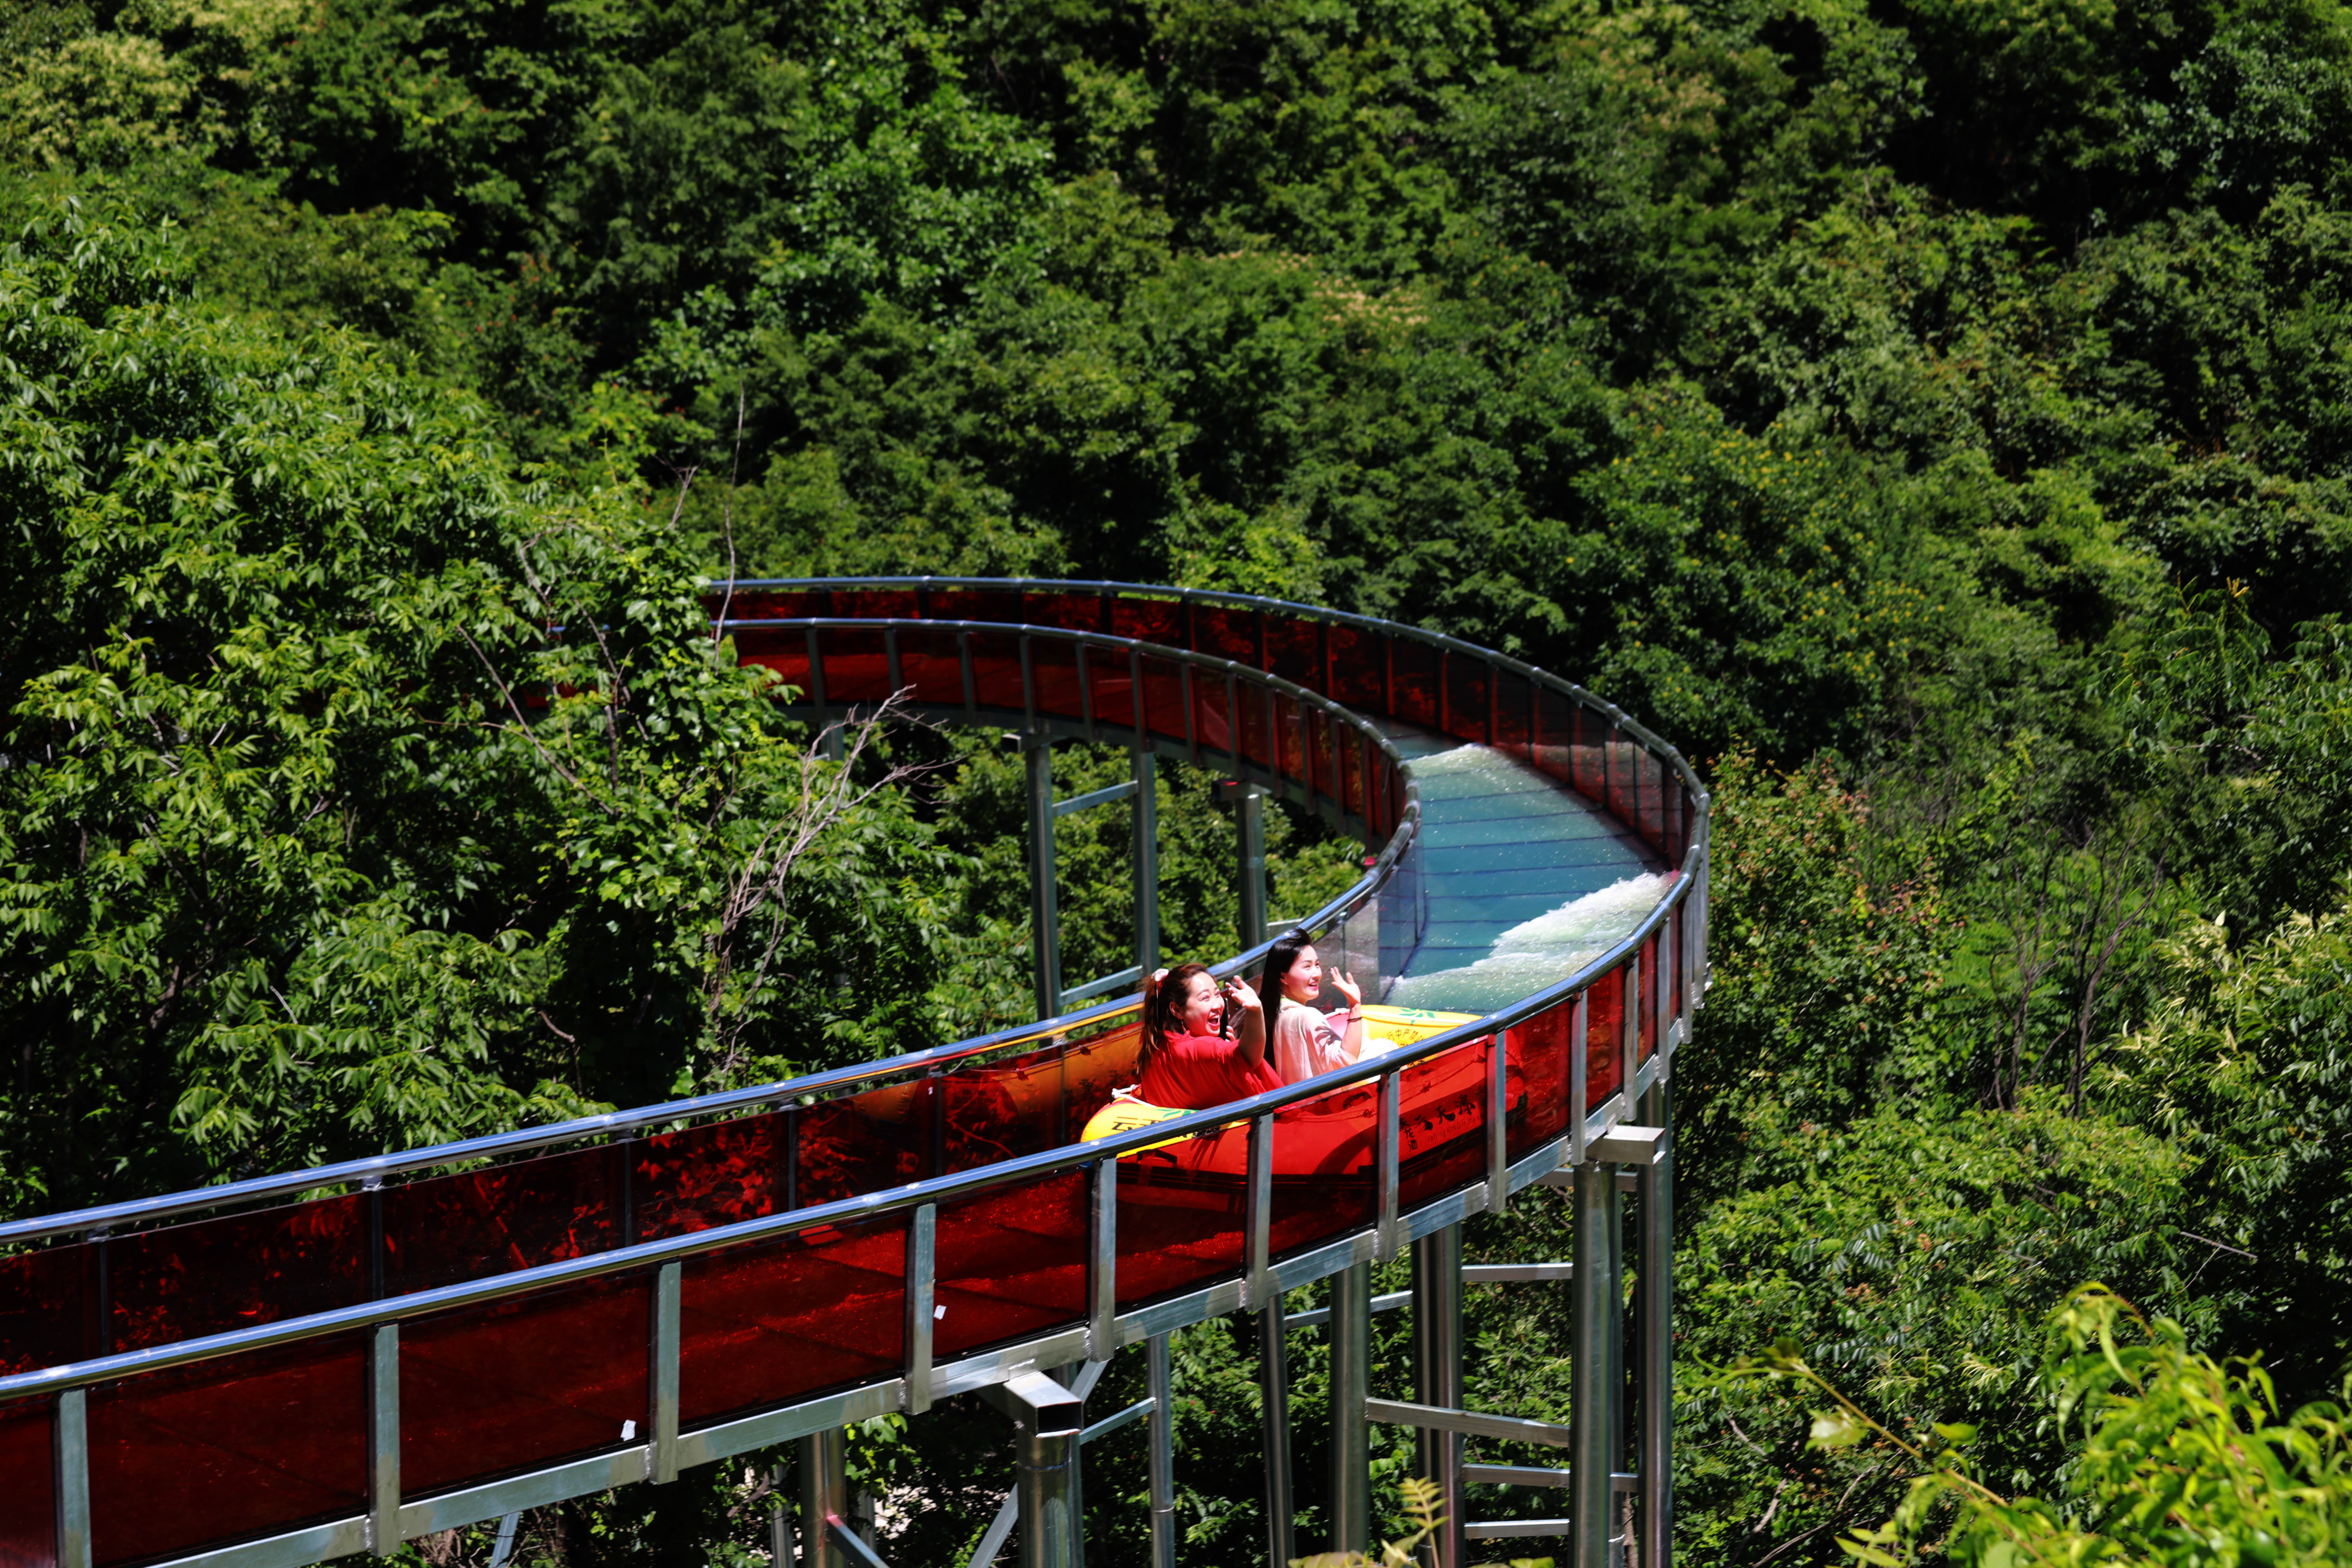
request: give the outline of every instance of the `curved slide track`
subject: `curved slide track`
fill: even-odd
[[[1409,626],[1260,599],[1133,584],[900,579],[730,584],[709,598],[741,658],[776,669],[795,713],[831,721],[898,697],[916,716],[1015,731],[1029,758],[1040,1024],[995,1036],[755,1089],[0,1226],[0,1568],[299,1564],[364,1551],[797,1440],[799,1542],[779,1512],[778,1563],[878,1563],[851,1523],[839,1433],[847,1423],[977,1391],[1013,1417],[1020,1476],[979,1557],[1015,1539],[1023,1563],[1082,1563],[1075,1457],[1087,1435],[1139,1416],[1151,1420],[1154,1563],[1177,1560],[1168,1468],[1167,1333],[1238,1310],[1257,1315],[1265,1388],[1269,1560],[1317,1544],[1292,1542],[1284,1327],[1327,1321],[1333,1345],[1332,1545],[1367,1544],[1366,1420],[1410,1423],[1448,1500],[1442,1568],[1486,1536],[1564,1535],[1563,1559],[1597,1568],[1629,1545],[1664,1568],[1670,1520],[1670,1063],[1705,987],[1708,798],[1682,758],[1619,710],[1519,661]],[[1272,794],[1312,809],[1367,844],[1367,874],[1339,900],[1297,922],[1391,1005],[1477,1016],[1320,1079],[1181,1121],[1082,1143],[1076,1133],[1133,1073],[1140,1030],[1133,971],[1065,989],[1055,935],[1051,822],[1108,799],[1053,797],[1055,739],[1112,743],[1219,770],[1236,809],[1239,971],[1265,947],[1257,801]],[[1461,1284],[1566,1279],[1577,1307],[1571,1421],[1564,1427],[1462,1409]],[[1462,1268],[1459,1224],[1540,1183],[1570,1194],[1577,1257],[1540,1267]],[[1365,1384],[1370,1265],[1411,1250],[1418,1369],[1412,1402],[1372,1399]],[[1144,1346],[1156,1396],[1087,1427],[1081,1401],[1113,1353]],[[1562,1488],[1565,1518],[1479,1524],[1465,1488],[1492,1480]],[[1151,792],[1124,792],[1137,822],[1138,968],[1157,957]],[[1563,1446],[1575,1462],[1557,1472],[1462,1463],[1465,1436]],[[1285,1318],[1284,1291],[1329,1278],[1331,1307]]]

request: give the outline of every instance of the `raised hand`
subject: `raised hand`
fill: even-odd
[[[1360,987],[1347,972],[1335,970],[1328,973],[1326,978],[1328,984],[1340,992],[1346,998],[1350,1008],[1360,1006],[1362,994]]]

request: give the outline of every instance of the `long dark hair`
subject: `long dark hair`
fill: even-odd
[[[1294,930],[1277,940],[1268,950],[1258,989],[1264,1007],[1268,1052],[1273,1051],[1280,1011],[1287,999],[1281,984],[1301,952],[1314,945],[1311,935]]]
[[[1143,1035],[1138,1064],[1139,1069],[1150,1064],[1177,1037],[1190,1033],[1181,1017],[1182,1002],[1188,996],[1192,977],[1211,973],[1207,965],[1190,962],[1168,971],[1154,986],[1148,979],[1144,987]],[[1222,1037],[1226,1026],[1221,1017],[1219,1031]]]

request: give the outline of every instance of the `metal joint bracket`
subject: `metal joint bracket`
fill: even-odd
[[[1040,1372],[1031,1370],[1018,1373],[1004,1383],[987,1385],[978,1390],[983,1399],[1013,1421],[1024,1436],[1047,1436],[1079,1434],[1084,1428],[1082,1397]]]
[[[1654,1165],[1664,1156],[1666,1147],[1666,1129],[1620,1124],[1592,1142],[1588,1157],[1600,1163],[1643,1167]]]

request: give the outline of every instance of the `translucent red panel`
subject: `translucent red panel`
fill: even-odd
[[[1066,1142],[1059,1051],[1048,1049],[1010,1062],[958,1070],[938,1080],[943,1099],[943,1173],[951,1173],[1056,1147]]]
[[[800,1112],[798,1198],[802,1207],[811,1206],[925,1178],[932,1173],[930,1087],[919,1079],[811,1107]]]
[[[961,707],[964,700],[961,652],[956,633],[909,630],[898,633],[901,681],[914,689],[911,700],[923,704]]]
[[[1087,1309],[1091,1209],[1087,1173],[1083,1169],[988,1192],[939,1207],[937,1220],[935,1313],[934,1362],[1081,1321]]]
[[[14,1374],[97,1354],[95,1313],[97,1248],[93,1243],[68,1244],[0,1259],[0,1374]]]
[[[89,1489],[95,1557],[100,1563],[124,1563],[187,1552],[204,1545],[359,1512],[363,1509],[367,1420],[366,1335],[362,1331],[177,1368],[94,1388],[89,1396]]]
[[[1339,1090],[1279,1113],[1275,1124],[1272,1250],[1277,1255],[1301,1249],[1363,1229],[1376,1221],[1375,1145],[1377,1121],[1377,1086],[1366,1085]]]
[[[1625,980],[1630,969],[1622,964],[1601,977],[1590,991],[1586,1050],[1586,1112],[1597,1109],[1617,1092],[1622,1077],[1622,1034]]]
[[[775,673],[780,685],[793,687],[805,695],[812,688],[804,629],[795,628],[740,628],[733,632],[739,660],[742,665],[761,667]]]
[[[1308,736],[1312,746],[1311,763],[1314,788],[1335,804],[1339,802],[1344,793],[1339,766],[1340,738],[1354,731],[1339,730],[1337,721],[1326,710],[1316,709],[1308,710]]]
[[[1328,627],[1330,689],[1325,693],[1347,707],[1366,714],[1381,715],[1388,710],[1385,679],[1388,639],[1382,635],[1344,624]]]
[[[112,1238],[109,1243],[111,1349],[133,1350],[331,1310],[367,1300],[371,1284],[366,1251],[364,1198],[345,1196]]]
[[[1444,654],[1445,697],[1444,730],[1458,739],[1482,743],[1487,739],[1489,723],[1487,666],[1481,658],[1446,649]]]
[[[614,1146],[582,1149],[455,1176],[385,1188],[383,1192],[387,1294],[404,1294],[608,1249],[619,1243],[625,1189],[624,1151]]]
[[[1638,819],[1635,766],[1641,750],[1628,740],[1612,724],[1608,727],[1605,744],[1606,808],[1622,822],[1633,826]]]
[[[1660,945],[1658,937],[1654,934],[1639,950],[1639,992],[1640,995],[1638,1059],[1645,1060],[1656,1050],[1656,1034],[1661,1003],[1659,965]]]
[[[1111,600],[1109,628],[1114,635],[1164,646],[1183,646],[1186,634],[1186,618],[1181,600],[1152,600],[1124,596]]]
[[[1027,639],[1032,692],[1036,712],[1071,718],[1083,717],[1078,668],[1078,644],[1051,638],[1038,637]]]
[[[1134,699],[1133,660],[1126,651],[1095,648],[1087,651],[1088,688],[1096,723],[1102,728],[1132,732],[1136,727]]]
[[[1264,689],[1244,682],[1237,690],[1239,736],[1242,756],[1261,768],[1271,770],[1275,764],[1275,750],[1267,699],[1270,694]]]
[[[1097,593],[1032,592],[1024,594],[1021,619],[1028,624],[1086,631],[1106,630],[1108,617],[1103,596]]]
[[[1234,1275],[1243,1263],[1246,1159],[1245,1125],[1133,1155],[1119,1162],[1117,1221],[1118,1300],[1122,1309]]]
[[[1365,737],[1352,726],[1334,721],[1330,731],[1335,752],[1334,767],[1335,796],[1343,813],[1368,816],[1364,762],[1369,744]]]
[[[1489,675],[1494,683],[1495,745],[1524,760],[1529,756],[1533,726],[1533,683],[1519,672],[1492,666]]]
[[[956,588],[927,590],[927,617],[939,619],[1018,624],[1025,618],[1023,595],[1016,590]]]
[[[1579,715],[1582,706],[1564,693],[1549,687],[1537,688],[1529,761],[1542,772],[1590,795],[1578,773],[1576,756]]]
[[[1575,1003],[1572,998],[1559,1004],[1508,1031],[1524,1092],[1522,1100],[1514,1100],[1506,1142],[1509,1157],[1515,1161],[1566,1132],[1570,1126],[1570,1071]]]
[[[1485,1168],[1484,1110],[1486,1096],[1486,1048],[1481,1040],[1458,1047],[1403,1069],[1400,1106],[1399,1185],[1401,1208],[1411,1210],[1483,1175]]]
[[[716,614],[722,598],[726,599],[730,619],[795,619],[824,615],[829,594],[761,588],[738,588],[730,596],[722,591],[705,595],[705,603]]]
[[[705,1124],[642,1140],[629,1146],[635,1156],[635,1239],[646,1240],[710,1228],[777,1212],[785,1206],[791,1150],[785,1114],[773,1113]]]
[[[1067,1132],[1057,1143],[1073,1141],[1094,1113],[1109,1102],[1115,1086],[1132,1086],[1137,1082],[1141,1026],[1139,1017],[1129,1015],[1124,1021],[1097,1036],[1065,1048],[1061,1060]]]
[[[1146,657],[1142,661],[1144,689],[1143,699],[1150,732],[1180,742],[1185,739],[1187,731],[1182,677],[1180,667],[1171,661]]]
[[[0,1407],[0,1568],[51,1568],[56,1560],[52,1402],[36,1399]]]
[[[898,1373],[904,1365],[904,1281],[907,1217],[901,1214],[859,1225],[834,1227],[684,1260],[681,1285],[680,1412],[684,1423],[698,1423],[752,1406],[789,1402],[833,1387]]]
[[[1193,646],[1196,651],[1235,661],[1254,668],[1260,666],[1260,616],[1250,611],[1216,605],[1194,605],[1192,622]]]
[[[1408,637],[1391,638],[1391,693],[1394,716],[1412,722],[1437,728],[1441,703],[1439,650],[1428,644]]]
[[[1298,703],[1292,698],[1283,693],[1271,693],[1272,759],[1274,765],[1282,775],[1303,784],[1311,784],[1303,725],[1303,717]]]
[[[919,617],[921,611],[919,595],[914,590],[865,588],[833,591],[830,595],[831,606],[825,615],[845,618],[900,619]]]
[[[1225,679],[1213,672],[1195,670],[1192,682],[1194,737],[1201,751],[1234,753],[1234,727],[1228,707],[1234,695]]]
[[[819,648],[823,662],[825,698],[828,704],[881,701],[893,690],[889,679],[884,632],[877,630],[824,628],[818,632]]]
[[[402,1487],[411,1496],[505,1472],[535,1468],[647,1436],[652,1272],[643,1270],[403,1324],[400,1340]],[[365,1425],[355,1413],[352,1430],[363,1433]]]
[[[1666,847],[1664,796],[1664,769],[1659,758],[1645,748],[1634,748],[1629,760],[1633,763],[1634,824],[1645,842],[1663,853]]]
[[[967,635],[972,656],[976,700],[979,707],[1019,713],[1025,711],[1020,644],[1021,640],[1015,634],[975,631]]]
[[[1265,669],[1286,679],[1319,691],[1324,682],[1321,640],[1322,626],[1318,621],[1284,616],[1265,616]]]

